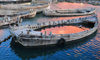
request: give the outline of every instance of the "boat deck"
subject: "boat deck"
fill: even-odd
[[[13,13],[17,13],[17,11],[11,10],[0,9],[0,15],[13,15]]]
[[[68,34],[77,33],[87,30],[89,30],[89,28],[82,27],[76,26],[62,26],[58,27],[55,27],[43,29],[40,31],[43,33],[45,33],[45,30],[48,35],[51,31],[53,35],[54,34]]]
[[[24,10],[18,10],[6,9],[7,10],[3,9],[0,9],[0,16],[14,16],[21,15],[30,14],[31,12],[32,11]],[[33,12],[35,12],[34,10]]]
[[[47,8],[48,4],[49,3],[41,4],[33,4],[29,3],[27,4],[11,4],[1,5],[0,8],[9,9],[25,9],[30,8],[33,7],[31,8],[41,7],[45,7],[46,6]]]

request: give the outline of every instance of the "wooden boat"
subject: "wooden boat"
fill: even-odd
[[[100,1],[88,1],[88,4],[96,5],[100,5]]]
[[[0,16],[2,16],[2,17],[6,15],[7,16],[20,16],[22,18],[31,18],[35,17],[36,13],[36,11],[31,9],[29,10],[17,10],[5,9],[0,9]]]
[[[96,11],[95,10],[94,8],[88,8],[84,9],[69,9],[61,10],[57,10],[47,9],[43,11],[43,14],[47,16],[76,16],[87,15],[92,14]]]
[[[27,4],[11,4],[1,5],[0,8],[7,9],[20,10],[28,10],[32,9],[37,11],[37,13],[41,12],[42,11],[48,7],[50,5],[47,3],[37,3],[35,4],[29,3]]]
[[[0,29],[2,27],[6,27],[4,26],[8,27],[10,25],[20,23],[22,22],[22,19],[21,18],[17,16],[18,17],[14,16],[12,17],[6,16],[2,17],[0,17]]]
[[[49,45],[56,44],[64,44],[65,42],[74,41],[78,39],[84,38],[85,37],[93,33],[97,30],[98,26],[98,20],[96,16],[97,15],[92,15],[94,16],[91,16],[79,18],[68,20],[54,21],[44,23],[40,23],[36,25],[32,25],[20,26],[11,27],[10,31],[13,37],[13,40],[17,43],[21,44],[23,46],[27,46],[25,47],[29,46],[31,47],[34,46]],[[79,29],[82,29],[84,30],[76,33],[71,33],[59,34],[55,34],[52,32],[51,31],[48,35],[45,31],[44,33],[39,30],[41,30],[45,29],[60,26],[58,27],[66,25],[70,26],[68,25],[72,24],[74,25],[76,24]],[[83,29],[85,28],[86,28],[88,29]],[[73,32],[73,29],[72,30]]]
[[[26,0],[0,0],[0,3],[23,3],[30,2],[32,1]]]

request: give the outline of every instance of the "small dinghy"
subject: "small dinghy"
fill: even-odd
[[[65,42],[74,41],[78,39],[84,38],[84,37],[88,36],[96,31],[98,27],[98,20],[96,16],[97,15],[92,15],[94,16],[91,16],[79,18],[67,20],[56,21],[52,21],[44,23],[38,23],[37,25],[33,25],[19,26],[15,26],[10,28],[10,31],[13,37],[14,42],[17,43],[21,44],[23,46],[27,46],[25,47],[30,46],[28,47],[37,46],[45,45],[60,44],[64,44]],[[59,29],[55,31],[54,30],[54,29]],[[58,33],[55,33],[56,32]]]
[[[74,10],[70,9],[61,10],[57,10],[47,9],[43,11],[43,14],[47,16],[79,16],[92,14],[96,11],[95,10],[94,8],[88,8],[86,9],[72,9]]]

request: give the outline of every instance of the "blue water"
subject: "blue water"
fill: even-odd
[[[21,46],[15,45],[12,43],[11,42],[12,38],[10,38],[10,39],[6,41],[1,43],[0,46],[0,60],[26,60],[24,59],[29,60],[96,60],[100,59],[100,40],[99,42],[100,38],[99,33],[96,32],[90,36],[83,39],[80,40],[82,41],[72,42],[69,44],[64,45],[66,46],[55,46],[57,45],[51,46],[36,47],[32,48],[25,48]]]
[[[1,43],[0,44],[0,60],[100,60],[100,27],[99,27],[97,32],[96,32],[89,36],[85,38],[81,39],[77,41],[66,43],[66,45],[62,46],[55,46],[57,45],[47,46],[40,47],[26,48],[21,46],[13,43],[12,38],[12,37],[5,41]],[[52,18],[54,17],[49,18],[51,17],[46,17],[41,14],[37,14],[37,16],[35,18],[31,19],[24,19],[24,23],[23,21],[22,25],[31,24],[35,24],[39,22],[59,20],[62,18],[63,18],[63,17],[58,17]],[[0,40],[4,40],[8,36],[10,35],[9,29],[7,28],[5,29],[0,29]],[[100,16],[97,17],[100,18]],[[65,18],[66,18],[68,17],[64,17]],[[98,13],[100,13],[99,11]]]

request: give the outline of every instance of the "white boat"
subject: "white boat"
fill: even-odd
[[[95,12],[95,8],[86,8],[82,9],[69,9],[61,10],[57,10],[47,9],[43,11],[43,14],[47,16],[79,16],[92,14]]]
[[[55,44],[64,44],[65,42],[74,41],[78,39],[84,38],[84,37],[88,36],[96,31],[98,27],[98,20],[96,16],[97,15],[95,15],[91,16],[85,17],[73,19],[68,20],[54,21],[44,23],[40,23],[36,25],[31,25],[21,26],[11,27],[11,30],[10,31],[13,37],[13,40],[17,43],[21,44],[21,45],[26,47],[28,46],[32,47],[33,46],[50,45]],[[79,26],[76,26],[79,28],[85,30],[80,32],[67,34],[66,33],[64,34],[53,34],[53,32],[50,32],[48,35],[46,32],[42,33],[42,32],[38,30],[42,29],[51,28],[55,26],[56,28],[59,24],[59,26],[66,25],[64,26],[69,25],[71,24],[75,24],[73,25],[77,24],[75,25],[79,24]],[[88,28],[88,30],[86,30],[83,28],[81,27],[85,27]],[[80,24],[84,24],[82,25]],[[85,24],[85,26],[84,25]]]

